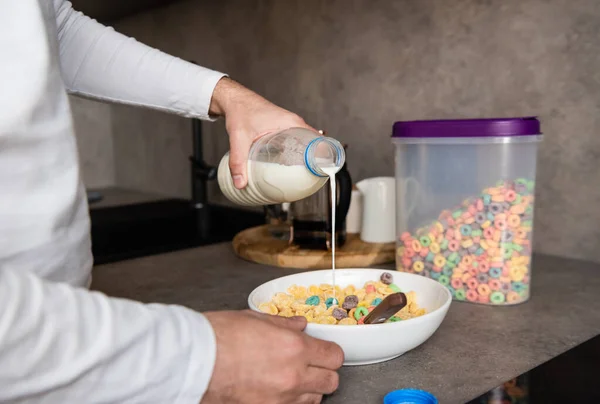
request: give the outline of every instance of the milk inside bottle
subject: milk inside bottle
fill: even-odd
[[[234,186],[229,167],[229,152],[222,159],[218,168],[218,183],[223,194],[231,201],[239,205],[248,206],[255,206],[277,204],[287,202],[294,202],[312,195],[326,183],[332,173],[339,171],[345,160],[345,154],[343,146],[335,139],[323,136],[304,128],[292,128],[284,131],[262,137],[253,144],[250,151],[248,162],[247,186],[240,190]]]

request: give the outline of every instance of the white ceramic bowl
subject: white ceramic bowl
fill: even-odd
[[[392,323],[358,326],[325,325],[309,323],[305,331],[308,335],[337,343],[343,349],[345,356],[345,366],[372,364],[385,361],[395,358],[425,342],[439,327],[446,315],[452,300],[451,295],[447,288],[435,281],[422,276],[390,270],[370,269],[341,269],[335,271],[336,285],[343,287],[352,284],[360,288],[368,281],[378,280],[383,272],[391,272],[395,283],[403,292],[416,291],[418,306],[427,309],[427,314],[416,318]],[[296,274],[272,280],[256,288],[250,295],[248,300],[249,308],[257,312],[259,304],[269,301],[275,293],[284,292],[293,284],[304,286],[325,283],[332,284],[332,270],[321,270]]]

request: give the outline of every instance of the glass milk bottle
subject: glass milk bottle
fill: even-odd
[[[239,205],[250,206],[269,205],[295,201],[308,197],[320,189],[327,181],[332,170],[337,172],[345,162],[345,153],[342,145],[335,139],[323,136],[304,128],[291,128],[274,134],[267,135],[255,141],[251,147],[248,160],[247,175],[248,182],[246,188],[239,190],[234,186],[229,167],[229,152],[222,159],[218,168],[218,183],[223,194],[231,201]]]

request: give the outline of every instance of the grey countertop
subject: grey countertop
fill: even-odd
[[[487,307],[465,303],[453,303],[445,320],[436,333],[423,345],[394,360],[376,365],[342,368],[340,388],[336,393],[326,399],[326,403],[380,403],[387,392],[401,388],[420,388],[431,392],[443,403],[463,403],[507,380],[546,361],[600,333],[600,265],[591,263],[540,255],[534,257],[532,298],[528,303],[512,307]],[[243,261],[235,257],[229,243],[211,246],[101,266],[94,268],[93,288],[109,295],[147,302],[158,302],[183,305],[200,311],[247,308],[247,297],[253,288],[268,280],[301,271],[261,266]]]

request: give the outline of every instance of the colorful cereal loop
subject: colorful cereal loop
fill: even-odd
[[[419,261],[415,261],[417,262],[414,262],[413,267],[412,267],[415,272],[419,273],[423,271],[424,270],[424,266],[423,262]]]
[[[451,286],[456,289],[458,289],[462,287],[463,285],[463,283],[460,278],[453,278],[451,281]]]
[[[494,225],[497,229],[502,231],[506,229],[507,228],[506,215],[502,213],[497,215],[496,215],[494,219]]]
[[[488,227],[483,231],[483,235],[485,239],[492,240],[494,236],[495,231],[494,230],[492,227]]]
[[[460,231],[461,235],[467,237],[471,235],[472,230],[471,226],[465,224],[460,227]]]
[[[435,222],[434,226],[438,232],[438,233],[442,233],[444,230],[444,229],[443,225],[439,222]]]
[[[511,214],[508,218],[508,226],[513,229],[518,228],[521,223],[521,220],[519,216],[514,214]]]
[[[508,190],[505,194],[505,199],[507,202],[511,202],[515,201],[517,195],[515,191],[513,190]]]
[[[519,243],[517,243],[513,242],[511,246],[512,249],[518,252],[522,252],[523,251],[523,247],[519,244],[522,243],[522,240],[518,240],[521,242]]]
[[[477,288],[478,284],[477,278],[471,277],[466,282],[468,289],[473,290],[474,290]]]
[[[472,246],[473,246],[474,242],[472,239],[466,239],[461,242],[461,246],[465,249],[467,249]]]
[[[369,313],[368,309],[366,307],[360,306],[361,307],[357,307],[354,313],[354,318],[358,321],[360,320]]]
[[[472,265],[474,260],[473,260],[472,256],[468,255],[467,255],[463,257],[462,262],[463,264],[467,266],[471,266]]]
[[[447,258],[447,260],[455,264],[459,262],[460,258],[459,254],[456,252],[452,252]]]
[[[499,195],[494,195],[492,198],[492,202],[500,203],[505,201],[505,199],[504,195],[497,194]]]
[[[459,267],[453,269],[452,272],[452,277],[459,278],[463,277],[462,276],[465,272],[464,268],[460,266],[457,266]]]
[[[501,286],[501,282],[497,279],[490,279],[488,283],[492,291],[496,291],[500,290]]]
[[[476,291],[471,289],[469,290],[467,290],[466,295],[467,300],[471,301],[472,302],[476,302],[478,298],[478,295]]]
[[[411,243],[412,250],[416,252],[417,253],[421,251],[422,247],[419,241],[417,240],[413,240]]]
[[[419,240],[421,245],[424,247],[428,247],[431,243],[432,241],[430,237],[428,236],[421,236]]]
[[[522,199],[521,195],[517,194],[515,199],[516,200],[512,202],[514,205],[521,204],[522,200]]]
[[[489,285],[485,284],[479,284],[477,287],[477,291],[480,296],[486,296],[490,295],[491,291],[491,289]]]
[[[526,239],[528,234],[528,231],[522,228],[520,229],[518,229],[516,233],[516,238],[521,239]]]
[[[397,293],[403,291],[395,284],[393,283],[388,286],[394,293]]]
[[[490,295],[490,299],[491,303],[496,304],[500,304],[504,303],[505,299],[505,297],[503,293],[496,291]]]
[[[500,278],[502,271],[501,269],[496,267],[492,267],[489,271],[489,275],[493,278]]]
[[[450,283],[450,281],[449,277],[445,275],[441,275],[438,280],[439,283],[445,286],[448,286]]]
[[[489,295],[478,295],[478,301],[479,303],[488,304],[490,302],[490,298]]]
[[[524,214],[525,212],[525,207],[521,204],[519,205],[514,205],[509,209],[510,213],[517,214]]]
[[[526,290],[527,288],[527,286],[522,282],[513,282],[512,287],[515,292],[519,293]]]
[[[521,301],[521,297],[517,292],[511,291],[507,293],[506,297],[506,301],[509,303],[515,303]]]
[[[527,270],[523,270],[522,267],[516,267],[510,269],[510,277],[511,281],[516,282],[521,282],[524,278]]]

